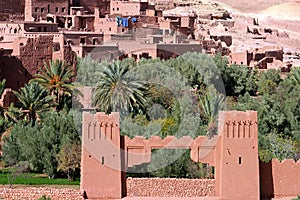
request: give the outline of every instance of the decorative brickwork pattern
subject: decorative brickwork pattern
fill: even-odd
[[[31,200],[36,200],[43,196],[44,195],[51,198],[51,200],[63,200],[61,199],[68,200],[84,200],[84,192],[79,190],[67,188],[60,189],[56,189],[47,187],[36,187],[16,188],[12,189],[8,187],[1,187],[0,190],[0,197],[1,199],[10,200],[18,200],[22,199]]]
[[[127,178],[127,196],[131,197],[135,196],[150,197],[190,197],[211,196],[215,196],[215,179],[188,179],[166,178]]]

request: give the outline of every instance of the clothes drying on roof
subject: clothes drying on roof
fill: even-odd
[[[131,18],[131,20],[134,24],[135,23],[137,22],[137,18]]]

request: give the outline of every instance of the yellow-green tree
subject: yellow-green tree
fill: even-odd
[[[64,144],[57,156],[58,158],[58,170],[60,170],[66,173],[68,177],[68,180],[71,181],[74,179],[74,174],[75,170],[80,168],[81,154],[81,145],[79,141],[72,144],[67,144],[69,143]]]

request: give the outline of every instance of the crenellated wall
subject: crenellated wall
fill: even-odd
[[[168,136],[163,139],[158,136],[153,136],[148,139],[141,136],[138,136],[132,139],[126,136],[125,137],[125,148],[126,152],[125,157],[126,163],[125,161],[126,166],[131,167],[134,165],[138,165],[143,163],[147,163],[151,162],[151,149],[158,149],[165,148],[170,149],[174,148],[191,149],[191,159],[196,162],[208,163],[212,166],[215,165],[214,161],[215,153],[214,155],[215,150],[219,137],[217,136],[211,139],[204,136],[200,136],[194,139],[189,136],[184,136],[178,139],[173,136]]]
[[[87,113],[83,113],[83,132],[82,139],[83,143],[82,152],[81,179],[81,189],[85,191],[89,199],[95,198],[118,199],[127,195],[125,173],[126,167],[146,163],[151,161],[151,149],[176,148],[191,149],[191,159],[197,162],[209,163],[210,165],[215,166],[215,195],[222,199],[244,199],[259,200],[259,176],[258,153],[258,139],[257,112],[253,111],[223,111],[219,113],[218,127],[218,136],[210,137],[200,136],[194,139],[188,136],[177,138],[168,135],[165,139],[155,136],[146,139],[142,137],[131,138],[120,136],[119,119],[118,113],[113,113],[109,115],[102,113],[91,114]]]
[[[260,179],[261,197],[267,198],[280,197],[289,197],[296,196],[300,195],[300,161],[296,162],[291,159],[286,159],[281,162],[276,159],[274,159],[268,163],[260,163]]]

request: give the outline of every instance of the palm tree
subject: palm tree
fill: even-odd
[[[0,97],[1,99],[5,88],[6,79],[3,79],[0,83]],[[2,105],[0,108],[0,114],[3,115],[4,115],[4,109]]]
[[[54,97],[50,96],[47,90],[36,82],[31,82],[33,83],[26,84],[24,87],[20,88],[19,92],[13,91],[16,96],[18,100],[17,104],[21,109],[22,112],[25,113],[25,117],[28,117],[29,120],[32,120],[33,124],[35,123],[36,119],[38,119],[40,113],[50,110],[55,106]]]
[[[18,120],[21,114],[19,110],[19,109],[16,108],[12,102],[9,107],[3,107],[6,105],[0,105],[0,133],[2,133],[11,127],[14,123],[18,122]],[[3,98],[3,94],[5,87],[6,80],[4,78],[0,83],[0,97]],[[4,103],[3,101],[2,103]]]
[[[207,133],[209,137],[211,137],[216,134],[217,130],[217,118],[219,110],[224,109],[225,103],[225,96],[217,91],[214,87],[209,87],[205,93],[201,96],[201,94],[199,97],[200,105],[202,109],[204,115],[208,123]]]
[[[291,72],[290,73],[292,82],[296,85],[300,85],[300,67],[296,68],[293,68]]]
[[[95,105],[101,110],[106,112],[117,111],[121,112],[121,114],[127,113],[133,111],[138,108],[144,108],[146,100],[144,94],[146,87],[144,83],[131,73],[133,69],[130,65],[122,65],[122,61],[116,61],[109,64],[107,68],[103,70],[101,74],[101,78],[97,85],[95,92],[94,99]]]
[[[32,79],[33,82],[37,82],[47,89],[50,93],[50,94],[55,96],[57,104],[60,106],[63,101],[66,97],[70,97],[72,96],[72,92],[74,88],[74,84],[72,82],[72,78],[74,77],[75,73],[72,67],[68,65],[64,65],[66,64],[64,62],[60,60],[55,60],[57,61],[49,61],[49,65],[45,63],[44,64],[44,68],[41,69],[39,74],[36,74],[34,79]]]

